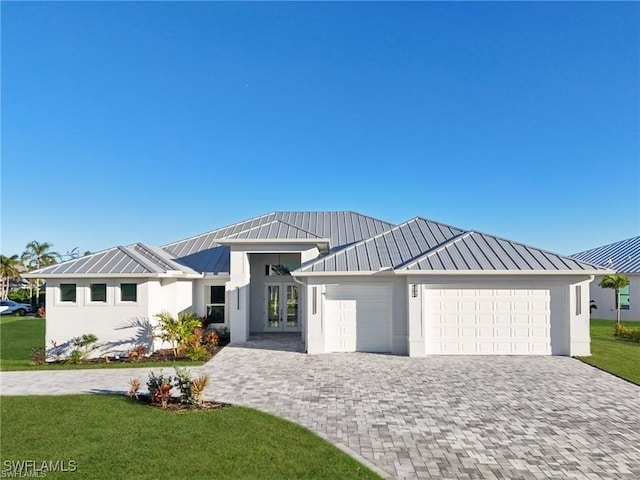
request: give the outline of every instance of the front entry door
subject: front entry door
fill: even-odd
[[[298,294],[299,290],[297,284],[280,282],[281,283],[269,283],[265,284],[265,331],[300,331]]]

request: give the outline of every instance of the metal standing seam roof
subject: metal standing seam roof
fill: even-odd
[[[463,230],[440,223],[420,218],[415,218],[370,238],[363,240],[322,258],[314,260],[296,270],[296,273],[317,272],[340,272],[375,271],[394,268],[407,262],[429,250],[458,235],[463,234]]]
[[[636,236],[631,238],[598,247],[571,255],[571,258],[603,266],[612,269],[621,274],[631,274],[640,273],[640,236]]]
[[[120,246],[43,268],[22,276],[29,277],[36,275],[61,275],[86,274],[90,275],[147,274],[161,274],[170,271],[177,271],[187,274],[197,274],[194,270],[187,266],[180,264],[159,248],[138,243],[128,247]]]
[[[571,258],[490,235],[473,231],[469,231],[457,237],[418,257],[404,266],[398,269],[402,271],[559,271],[587,271],[602,270],[606,274],[606,269]]]
[[[177,258],[189,257],[198,252],[211,249],[219,246],[218,240],[229,238],[238,238],[275,239],[274,232],[279,229],[283,235],[287,224],[290,228],[288,232],[295,237],[282,237],[283,240],[290,238],[301,238],[302,232],[322,238],[329,238],[332,248],[350,244],[378,234],[393,227],[394,225],[371,217],[348,211],[337,211],[335,212],[273,212],[209,232],[165,245],[162,248]]]

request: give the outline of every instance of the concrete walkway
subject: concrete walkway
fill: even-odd
[[[191,370],[209,372],[214,380],[206,396],[222,401],[253,407],[291,420],[308,428],[374,466],[388,478],[489,479],[536,479],[559,478],[594,479],[640,479],[640,388],[570,358],[558,357],[434,357],[421,359],[372,354],[333,354],[312,356],[293,351],[276,350],[277,344],[254,342],[240,346],[228,346],[205,366]],[[145,380],[149,369],[115,369],[47,372],[1,372],[0,376],[1,394],[59,394],[126,390],[128,379],[135,377]]]

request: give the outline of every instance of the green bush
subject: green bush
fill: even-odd
[[[627,327],[622,324],[617,324],[617,322],[614,326],[615,331],[614,335],[616,338],[628,340],[635,342],[640,343],[640,328],[631,328]]]
[[[87,360],[90,353],[98,347],[97,345],[98,339],[95,334],[83,334],[82,336],[76,337],[71,340],[71,344],[75,347],[65,362],[71,364],[80,364]]]
[[[30,349],[30,358],[33,365],[46,365],[46,354],[44,345],[38,347],[34,347]]]

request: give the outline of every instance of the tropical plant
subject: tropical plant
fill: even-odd
[[[36,270],[57,263],[60,257],[59,253],[50,251],[53,245],[47,242],[39,242],[34,240],[30,242],[25,246],[25,250],[21,257],[22,262],[28,270]],[[40,279],[35,279],[35,286],[38,298],[38,303],[40,303]]]
[[[128,397],[138,399],[139,391],[141,384],[138,378],[133,378],[128,381],[129,388],[126,394]]]
[[[165,311],[154,316],[159,320],[156,328],[157,332],[156,337],[171,344],[173,350],[174,356],[178,356],[179,350],[185,347],[193,335],[194,329],[201,327],[201,319],[195,314],[191,312],[180,313],[177,318]]]
[[[610,275],[605,275],[599,284],[600,288],[609,288],[614,290],[615,294],[615,304],[617,312],[617,324],[621,323],[620,322],[620,289],[621,289],[629,284],[627,277],[624,275],[612,274],[608,274]]]
[[[0,275],[1,279],[0,288],[0,299],[5,300],[8,298],[10,282],[12,280],[20,277],[20,270],[19,270],[21,263],[20,259],[17,254],[9,257],[0,254]]]
[[[87,360],[90,353],[98,347],[97,343],[99,338],[94,334],[84,334],[80,336],[73,338],[70,343],[74,348],[67,359],[67,363],[74,364],[80,364]]]
[[[203,374],[192,381],[191,388],[191,398],[196,404],[201,406],[203,402],[204,398],[204,392],[206,388],[209,384],[211,378],[209,374]]]
[[[147,385],[152,402],[160,404],[162,408],[166,408],[171,395],[171,389],[173,388],[171,375],[165,377],[162,372],[158,375],[151,371],[148,378]]]

